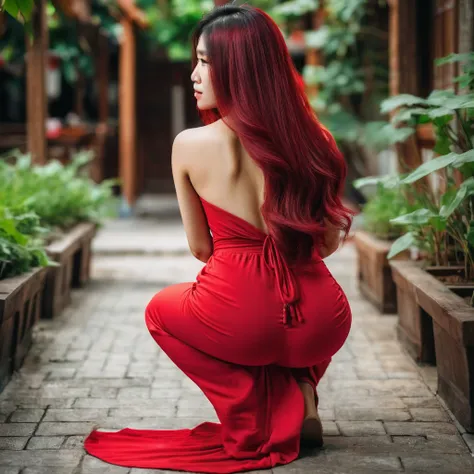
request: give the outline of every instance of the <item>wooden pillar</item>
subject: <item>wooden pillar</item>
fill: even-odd
[[[312,48],[307,50],[306,55],[306,64],[312,66],[319,66],[323,65],[323,56],[321,52],[317,49]],[[322,6],[312,13],[312,20],[311,22],[312,30],[318,30],[323,24],[325,15],[325,11],[323,6]],[[307,96],[313,97],[317,95],[318,91],[318,85],[308,85],[306,88]]]
[[[459,15],[459,53],[466,53],[474,50],[474,0],[460,0],[458,11]]]
[[[109,113],[108,88],[109,86],[109,38],[104,34],[100,32],[98,34],[98,50],[95,56],[95,62],[96,78],[98,89],[98,112],[99,122],[104,123],[108,123]]]
[[[417,37],[416,6],[412,0],[390,0],[390,26],[389,49],[390,77],[390,92],[391,96],[405,93],[417,95],[419,91],[418,82]],[[405,142],[396,146],[399,170],[403,172],[418,167],[421,163],[421,151],[415,137],[411,137]]]
[[[77,115],[81,120],[85,120],[85,109],[84,100],[86,92],[86,82],[85,77],[83,73],[79,68],[78,61],[76,61],[76,71],[77,77],[75,86],[74,90],[75,94],[75,101],[74,110]]]
[[[6,22],[5,13],[1,12],[3,13],[0,13],[0,37],[2,37],[5,33],[6,26]]]
[[[136,66],[136,42],[133,22],[128,17],[124,17],[121,22],[123,29],[123,33],[120,47],[119,84],[119,151],[120,177],[122,181],[122,191],[124,199],[124,203],[127,209],[123,209],[125,213],[130,212],[136,200],[137,194],[136,141],[136,74],[135,70]]]
[[[416,12],[416,6],[412,0],[390,0],[390,37],[389,41],[390,69],[390,91],[391,95],[395,95],[403,93],[418,94],[417,59],[417,35]]]
[[[48,49],[48,35],[46,11],[46,0],[40,0],[36,2],[36,9],[32,19],[33,35],[33,40],[28,35],[25,40],[27,45],[27,73],[26,82],[27,104],[27,136],[28,150],[32,155],[33,162],[37,164],[45,164],[47,160],[47,148],[45,130],[46,126],[45,122],[47,117],[47,103],[45,83],[46,57]]]

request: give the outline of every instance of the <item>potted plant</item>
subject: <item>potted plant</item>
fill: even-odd
[[[48,272],[43,302],[42,317],[51,318],[60,312],[70,301],[71,288],[84,285],[89,279],[92,240],[96,232],[97,227],[103,217],[109,214],[114,181],[110,180],[97,184],[82,174],[81,170],[92,160],[92,152],[80,152],[73,159],[71,163],[65,166],[55,160],[42,167],[32,166],[29,156],[13,153],[16,163],[7,167],[9,175],[2,193],[5,200],[12,204],[21,203],[38,215],[42,226],[48,228],[46,251],[51,260],[59,264]]]
[[[474,431],[474,309],[473,305],[474,279],[474,92],[474,54],[453,55],[440,61],[467,61],[463,74],[457,81],[470,92],[458,95],[452,91],[433,91],[427,99],[406,95],[393,97],[381,105],[385,112],[400,109],[393,118],[393,122],[432,123],[436,134],[436,151],[440,156],[426,162],[401,179],[401,183],[410,186],[423,186],[426,192],[422,194],[423,206],[415,211],[392,219],[392,224],[403,225],[407,232],[394,242],[388,257],[389,259],[413,246],[426,252],[423,262],[397,261],[391,262],[397,290],[399,319],[399,333],[405,346],[420,361],[437,361],[439,392],[466,430]]]
[[[398,176],[365,177],[354,182],[356,188],[367,192],[367,188],[375,186],[375,191],[370,195],[361,212],[362,228],[356,231],[354,240],[357,253],[358,271],[358,284],[360,292],[369,300],[383,313],[396,313],[397,309],[396,289],[387,257],[394,240],[400,236],[403,231],[401,227],[390,223],[391,219],[416,209],[418,201],[408,198],[413,194],[409,188],[401,185]],[[404,258],[408,257],[408,252],[401,252],[397,258]]]

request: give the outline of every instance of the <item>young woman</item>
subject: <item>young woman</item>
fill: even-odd
[[[314,117],[278,26],[263,11],[246,5],[218,7],[200,22],[194,34],[194,70],[191,77],[197,102],[205,127],[183,131],[175,140],[172,155],[172,168],[182,218],[192,254],[206,264],[194,282],[171,286],[158,293],[146,308],[146,323],[153,338],[170,359],[201,388],[216,410],[220,423],[204,423],[191,430],[122,430],[116,433],[93,432],[84,443],[89,453],[111,463],[125,466],[216,473],[226,473],[267,468],[293,461],[299,455],[300,440],[322,446],[322,428],[317,409],[316,387],[334,354],[342,347],[351,327],[351,312],[345,295],[322,260],[339,248],[341,231],[347,235],[351,222],[351,212],[340,203],[346,167],[331,135]]]

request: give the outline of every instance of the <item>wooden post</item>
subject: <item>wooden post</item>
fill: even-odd
[[[84,100],[86,92],[86,84],[85,77],[83,73],[79,68],[79,64],[77,60],[75,62],[77,78],[75,86],[75,100],[74,111],[81,120],[85,120],[85,111]]]
[[[323,65],[323,57],[321,51],[315,48],[307,49],[306,56],[306,64],[312,66],[319,66]],[[313,30],[318,30],[322,25],[324,21],[325,14],[324,7],[322,6],[316,10],[312,13],[312,17],[311,24]],[[318,92],[318,85],[308,85],[306,88],[307,95],[310,97],[316,96]]]
[[[5,34],[6,26],[5,14],[3,13],[4,12],[0,13],[0,38]]]
[[[136,90],[136,75],[135,71],[136,63],[136,43],[133,21],[125,15],[121,22],[123,29],[123,34],[120,49],[120,55],[119,76],[120,86],[119,96],[120,100],[119,104],[119,151],[120,175],[122,182],[122,189],[126,214],[130,213],[137,197],[136,142],[136,102],[135,98]]]
[[[32,19],[33,27],[33,40],[26,36],[27,52],[27,75],[26,79],[27,103],[27,137],[28,149],[32,156],[33,162],[37,164],[45,164],[47,160],[46,137],[45,133],[47,113],[47,103],[45,83],[45,79],[46,57],[48,49],[48,35],[46,11],[46,0],[40,0],[36,2],[36,9]]]
[[[390,0],[390,37],[389,41],[390,67],[390,91],[391,95],[395,95],[403,93],[418,94],[417,59],[417,40],[416,7],[412,0]]]
[[[471,0],[461,0],[459,4],[459,53],[465,53],[474,50],[474,2]]]
[[[109,48],[108,37],[99,31],[98,36],[98,50],[95,56],[96,79],[98,87],[98,112],[99,122],[104,123],[108,123],[109,113],[108,88],[109,86]]]
[[[418,83],[417,38],[416,6],[412,0],[390,0],[390,33],[389,46],[390,78],[390,92],[391,96],[405,93],[417,95],[419,91]],[[422,163],[421,152],[415,137],[411,137],[404,143],[396,145],[398,160],[399,170],[403,172],[417,167]]]
[[[94,147],[95,156],[90,169],[90,176],[97,184],[103,180],[104,172],[104,157],[108,134],[109,103],[108,98],[109,66],[109,40],[107,35],[98,30],[95,54],[94,58],[96,75],[95,78],[98,90],[98,124],[96,128],[93,149]]]

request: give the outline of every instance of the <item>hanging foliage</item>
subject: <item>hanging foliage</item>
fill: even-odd
[[[34,0],[0,0],[0,12],[4,11],[20,22],[26,24],[30,22],[32,17],[34,6]]]
[[[320,117],[333,132],[338,140],[372,145],[376,149],[382,149],[390,144],[380,140],[381,135],[373,132],[375,128],[382,132],[387,123],[370,124],[366,129],[366,123],[382,119],[377,106],[388,94],[388,8],[385,0],[326,0],[324,3],[325,13],[323,26],[317,30],[306,33],[306,47],[318,49],[324,55],[323,66],[306,66],[303,76],[308,84],[318,86],[318,95],[312,98],[313,107]],[[403,139],[405,135],[403,130],[398,138]],[[387,133],[387,138],[393,139],[393,134]]]
[[[214,8],[214,0],[171,0],[160,2],[156,0],[136,0],[136,5],[146,12],[150,25],[145,34],[152,45],[159,45],[165,48],[171,61],[178,61],[189,60],[191,57],[191,52],[190,37],[196,25],[204,15]],[[250,2],[252,6],[259,7],[272,14],[276,5],[282,3],[277,0],[255,0]],[[301,4],[315,5],[315,0],[299,0]],[[242,1],[233,4],[247,3]]]

